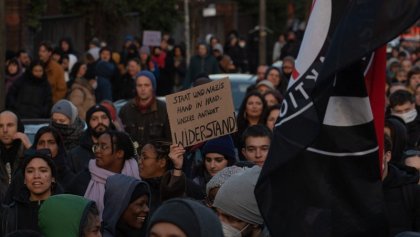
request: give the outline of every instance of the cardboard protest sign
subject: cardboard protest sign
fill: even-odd
[[[143,45],[148,46],[160,46],[161,42],[161,32],[159,31],[144,31],[143,34]]]
[[[170,125],[173,144],[181,144],[185,147],[191,146],[201,142],[232,133],[237,132],[237,126],[235,112],[232,97],[231,84],[228,78],[219,80],[166,96],[167,109]]]

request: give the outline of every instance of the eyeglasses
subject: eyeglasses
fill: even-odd
[[[92,151],[95,153],[100,151],[104,151],[110,148],[111,147],[105,144],[95,144],[93,145],[92,146]]]

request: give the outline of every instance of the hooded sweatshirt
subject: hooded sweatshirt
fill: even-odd
[[[117,175],[110,176],[107,180],[105,187],[104,203],[103,220],[102,226],[103,230],[103,237],[124,236],[128,237],[133,236],[139,236],[140,230],[136,230],[129,227],[123,228],[118,228],[118,222],[121,216],[128,206],[129,206],[131,197],[134,190],[137,185],[143,185],[143,188],[147,190],[147,194],[150,198],[150,192],[148,184],[132,177],[120,174],[115,174]],[[150,207],[150,201],[149,204]]]
[[[79,196],[67,194],[63,194],[52,196],[42,204],[39,210],[38,218],[39,222],[38,223],[42,233],[46,237],[78,237],[82,236],[83,231],[80,226],[85,223],[89,209],[94,203],[94,202]]]

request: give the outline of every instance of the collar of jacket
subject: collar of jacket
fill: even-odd
[[[147,110],[145,113],[152,112],[158,111],[157,110],[157,106],[158,108],[157,102],[158,104],[156,97],[153,98],[153,103],[151,105]],[[141,112],[136,103],[136,98],[133,98],[131,102],[131,106],[138,110],[140,112]]]

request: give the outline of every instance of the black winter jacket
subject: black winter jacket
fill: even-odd
[[[383,183],[383,189],[386,208],[390,226],[390,236],[394,236],[399,233],[405,231],[420,231],[420,186],[418,185],[419,177],[419,172],[415,169],[407,166],[388,164],[388,174]]]

